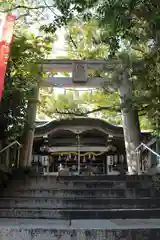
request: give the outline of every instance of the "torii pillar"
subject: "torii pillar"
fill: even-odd
[[[21,155],[20,160],[20,166],[22,167],[26,167],[31,165],[32,157],[32,152],[34,137],[35,127],[36,113],[38,101],[39,95],[39,87],[38,85],[32,89],[28,103],[27,112],[27,120],[25,125],[23,142]]]
[[[124,136],[126,153],[127,158],[128,172],[130,174],[138,174],[140,173],[139,164],[139,157],[136,151],[136,149],[140,144],[140,128],[138,116],[138,113],[132,104],[132,84],[130,80],[129,82],[129,76],[125,71],[124,69],[123,75],[122,73],[120,84],[118,89],[121,106],[122,119]]]

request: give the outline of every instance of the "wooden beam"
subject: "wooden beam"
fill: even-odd
[[[77,152],[77,146],[72,146],[64,147],[66,146],[62,147],[54,146],[55,147],[50,147],[49,150],[49,152]],[[105,152],[107,151],[107,147],[101,146],[93,146],[95,147],[89,146],[81,146],[80,149],[80,151],[85,152]]]

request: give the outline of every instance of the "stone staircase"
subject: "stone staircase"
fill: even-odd
[[[54,176],[30,176],[23,178],[17,178],[17,175],[2,193],[0,199],[0,240],[18,239],[33,240],[37,239],[42,240],[57,239],[80,240],[125,239],[151,239],[151,235],[153,239],[160,239],[160,204],[159,177],[154,178],[150,176],[103,176],[81,177],[59,177],[58,179]],[[13,226],[8,229],[8,225]]]

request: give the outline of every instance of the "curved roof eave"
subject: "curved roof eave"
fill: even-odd
[[[91,118],[71,118],[73,119],[69,119],[53,120],[51,121],[42,125],[36,127],[35,132],[35,137],[38,137],[46,135],[51,132],[57,129],[57,128],[61,128],[61,130],[63,126],[65,127],[63,128],[75,126],[73,127],[79,126],[92,127],[94,130],[94,128],[98,128],[103,129],[101,130],[107,133],[105,134],[110,134],[114,136],[123,136],[123,128],[118,126],[112,125],[103,120],[99,119]]]

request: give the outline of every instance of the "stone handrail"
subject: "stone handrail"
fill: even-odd
[[[136,148],[136,152],[141,148],[139,147],[143,147],[142,146],[146,149],[148,150],[155,155],[160,159],[160,155],[149,147],[145,144],[143,143],[142,143]]]
[[[139,150],[141,147],[145,147],[143,148],[146,149],[150,152],[156,156],[160,164],[160,154],[159,154],[152,149],[150,147],[143,143],[141,143],[136,149],[137,154],[139,157]],[[138,156],[137,162],[138,160],[137,164],[138,168],[138,174],[141,174],[140,165],[140,159]],[[145,166],[142,160],[142,164],[143,168]]]
[[[6,152],[5,157],[5,163],[4,160],[2,164],[2,162],[0,163],[2,168],[2,165],[4,165],[5,168],[9,169],[11,166],[9,165],[11,165],[13,166],[11,167],[15,166],[15,163],[16,163],[17,168],[19,166],[20,150],[20,149],[22,146],[16,139],[15,141],[11,143],[2,149],[0,151],[0,155]],[[15,154],[16,158],[16,161],[13,165],[12,165],[12,161],[11,163],[10,156],[10,152],[7,150],[10,150],[14,145],[18,145],[18,149],[17,150],[15,149],[17,152],[15,153],[16,155]]]
[[[19,147],[23,146],[16,140],[15,141],[11,143],[1,150],[0,149],[0,153],[1,153],[10,148],[10,147],[14,145],[18,145]]]

